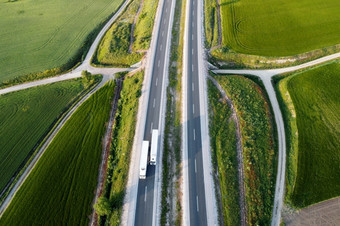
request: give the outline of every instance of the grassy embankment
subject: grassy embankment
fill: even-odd
[[[76,0],[72,1],[62,0],[58,1],[46,0],[8,2],[7,0],[0,0],[0,35],[1,39],[0,46],[0,86],[8,85],[8,83],[19,83],[30,80],[33,80],[58,74],[69,69],[82,59],[96,36],[96,34],[110,15],[116,11],[123,0],[99,0],[95,2],[88,0]]]
[[[340,195],[340,140],[340,104],[339,100],[340,90],[339,74],[340,66],[339,61],[328,65],[323,66],[293,75],[280,81],[278,87],[285,104],[284,109],[284,113],[286,124],[291,125],[287,131],[288,141],[295,140],[294,145],[290,147],[287,162],[287,191],[286,200],[294,206],[300,208],[335,197]]]
[[[160,224],[164,225],[168,224],[173,225],[181,225],[182,219],[180,199],[180,191],[181,155],[181,89],[183,46],[185,18],[185,11],[186,1],[178,0],[176,3],[172,36],[171,51],[169,71],[169,85],[167,89],[166,121],[165,125],[164,136],[163,165],[162,188],[162,203],[161,220]],[[176,207],[174,210],[174,201]]]
[[[217,1],[215,0],[204,0],[204,5],[205,13],[204,11],[205,16],[204,21],[205,34],[206,46],[209,47],[217,46],[218,44],[218,21],[217,12],[218,14],[217,7]]]
[[[141,60],[144,55],[141,51],[148,49],[150,44],[155,14],[158,3],[158,1],[150,0],[143,0],[142,8],[136,23],[133,35],[133,41],[132,52],[129,52],[129,49],[131,40],[131,31],[134,20],[141,2],[141,0],[133,0],[123,13],[111,27],[105,35],[98,48],[93,60],[95,64],[103,65],[130,66]]]
[[[267,100],[266,95],[262,90],[259,85],[249,79],[239,76],[216,76],[215,78],[224,89],[233,102],[240,122],[243,150],[243,158],[244,167],[245,185],[247,212],[247,217],[249,225],[265,225],[270,223],[274,196],[276,169],[276,158],[273,132],[273,121],[270,112],[270,107]]]
[[[114,90],[114,83],[109,83],[94,94],[83,104],[79,108],[66,123],[52,142],[15,196],[10,205],[0,220],[0,225],[37,225],[43,223],[53,225],[88,225],[89,221],[89,216],[92,211],[92,203],[97,183],[98,171],[98,167],[100,163],[102,150],[102,138],[105,132],[106,123],[109,117]]]
[[[236,144],[236,127],[234,122],[231,118],[231,110],[225,101],[221,99],[222,96],[217,88],[213,85],[211,81],[208,81],[208,86],[210,113],[209,117],[210,119],[210,137],[211,143],[213,164],[218,172],[221,195],[222,211],[223,215],[224,225],[240,225],[239,189],[238,172],[238,166]]]
[[[339,51],[340,46],[334,47],[329,47],[340,43],[340,31],[337,26],[340,22],[340,14],[337,12],[340,6],[340,2],[336,0],[308,0],[296,1],[292,0],[284,1],[276,1],[264,0],[266,1],[238,0],[233,1],[225,0],[221,0],[222,39],[223,47],[215,50],[212,54],[215,58],[234,62],[238,66],[269,67],[277,65],[284,66],[284,65],[298,63],[286,61],[280,62],[276,61],[277,57],[290,56],[294,59],[302,57],[299,61],[309,60],[320,56]],[[317,49],[320,50],[301,55],[296,55]],[[265,57],[251,56],[257,55]],[[211,17],[211,13],[207,15]],[[273,56],[268,58],[265,56]]]
[[[11,178],[16,175],[29,159],[48,133],[71,105],[76,101],[81,94],[88,91],[92,87],[99,82],[99,77],[89,80],[84,78],[56,83],[48,85],[36,87],[12,93],[2,95],[0,99],[0,144],[1,148],[0,153],[0,191],[2,191]]]
[[[109,156],[107,169],[106,180],[101,198],[109,201],[104,215],[99,220],[100,225],[119,225],[122,211],[123,201],[125,193],[125,189],[128,177],[130,157],[132,147],[134,138],[139,99],[141,95],[141,91],[144,73],[142,72],[138,72],[131,77],[126,77],[123,83],[121,94],[121,99],[119,99],[115,120],[112,136],[110,155]]]

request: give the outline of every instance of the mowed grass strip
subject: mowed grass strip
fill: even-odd
[[[228,106],[225,100],[222,99],[222,96],[217,88],[216,88],[210,80],[208,86],[210,113],[210,135],[214,166],[217,166],[216,170],[218,171],[221,195],[222,210],[224,225],[240,225],[239,189],[238,172],[238,166],[236,144],[236,128],[231,116],[231,110]]]
[[[288,56],[309,51],[339,44],[340,40],[340,28],[339,30],[340,18],[339,10],[340,8],[340,1],[336,0],[265,0],[261,1],[245,0],[221,0],[221,13],[223,40],[223,45],[230,48],[239,53],[268,56]]]
[[[264,93],[258,84],[247,78],[240,76],[216,76],[215,78],[224,89],[233,102],[240,122],[241,135],[243,150],[243,158],[245,182],[245,192],[247,211],[247,220],[250,225],[266,225],[270,224],[274,196],[276,169],[276,153],[274,149],[273,121],[270,112],[270,108]]]
[[[15,196],[12,202],[0,220],[0,225],[88,225],[89,221],[89,216],[92,211],[91,205],[93,200],[97,183],[98,170],[101,158],[102,148],[102,138],[105,132],[105,125],[109,117],[114,90],[114,84],[112,83],[106,85],[90,97],[85,103],[81,105],[60,131],[55,138]]]
[[[61,82],[20,91],[3,95],[0,96],[0,175],[0,192],[4,188],[17,171],[25,162],[59,118],[68,108],[75,99],[87,88],[94,83],[94,80],[89,81],[83,78],[75,80]]]
[[[335,197],[340,195],[340,98],[340,82],[339,78],[340,74],[340,63],[336,62],[331,64],[307,71],[288,78],[282,81],[287,82],[287,87],[295,107],[298,133],[298,149],[294,157],[297,158],[297,172],[295,184],[291,191],[291,201],[294,206],[301,208],[321,201]],[[288,160],[294,162],[294,158]],[[297,132],[293,130],[292,135]]]
[[[83,49],[90,33],[101,23],[117,10],[118,7],[124,0],[72,0],[74,1],[62,0],[57,1],[49,0],[23,0],[12,2],[5,0],[0,0],[0,72],[0,82],[13,79],[16,77],[44,71],[48,69],[59,67],[69,62],[74,57],[78,57],[83,53],[78,53],[79,49]]]

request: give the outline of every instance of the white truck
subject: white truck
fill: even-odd
[[[139,178],[141,179],[145,179],[146,177],[147,168],[148,160],[149,141],[143,141],[142,146],[140,161],[140,173]]]
[[[157,156],[158,148],[158,142],[159,138],[158,140],[159,133],[157,129],[154,129],[152,130],[151,151],[150,165],[156,165]]]

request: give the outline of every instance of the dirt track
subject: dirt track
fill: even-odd
[[[340,197],[325,201],[309,207],[303,209],[297,212],[290,214],[286,212],[283,213],[283,218],[286,225],[300,225],[317,226],[340,225]]]

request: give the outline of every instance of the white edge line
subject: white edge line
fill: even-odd
[[[188,125],[187,118],[188,118],[187,114],[187,81],[188,77],[187,73],[188,69],[188,40],[190,39],[188,29],[190,25],[189,22],[190,9],[189,5],[191,0],[186,0],[186,7],[184,35],[183,39],[184,45],[183,51],[182,86],[182,114],[183,112],[182,121],[183,126],[182,129],[182,160],[183,166],[182,170],[183,174],[182,181],[182,190],[183,198],[182,196],[183,214],[183,220],[182,225],[190,226],[190,222],[189,191],[189,187],[188,182],[189,184],[188,160],[188,133],[187,129]]]
[[[160,222],[161,213],[161,209],[162,177],[162,168],[163,146],[165,122],[166,100],[165,96],[166,94],[166,88],[164,88],[168,86],[169,63],[170,57],[170,51],[172,34],[172,30],[174,17],[175,5],[176,1],[172,1],[171,9],[170,14],[170,22],[169,22],[167,42],[165,51],[165,60],[163,76],[164,76],[162,83],[162,91],[161,98],[159,123],[160,135],[159,139],[161,139],[159,152],[157,158],[159,159],[156,168],[156,174],[155,179],[156,181],[155,186],[156,188],[154,192],[153,215],[153,219],[152,226],[158,226]]]
[[[204,29],[203,20],[204,12],[203,0],[198,5],[198,11],[197,16],[198,24],[197,28],[198,32],[198,53],[199,77],[200,97],[199,99],[204,101],[200,103],[201,122],[202,154],[202,158],[209,161],[203,161],[203,165],[204,183],[205,192],[207,223],[209,225],[218,225],[217,207],[214,182],[212,176],[213,175],[212,168],[212,162],[210,148],[209,124],[208,111],[207,90],[206,75],[207,71],[207,67],[205,57],[205,53],[202,51],[204,47],[203,41],[204,39]]]
[[[139,175],[139,169],[140,153],[138,153],[137,147],[140,147],[142,144],[145,128],[147,107],[149,102],[150,91],[152,78],[152,72],[155,59],[155,51],[157,43],[159,36],[159,32],[161,20],[161,12],[164,4],[164,0],[160,0],[155,17],[156,22],[153,27],[152,36],[150,47],[147,54],[147,62],[145,70],[142,91],[142,95],[139,101],[139,105],[138,109],[136,130],[133,145],[130,162],[135,161],[135,165],[130,164],[129,170],[128,181],[126,187],[126,194],[124,198],[123,212],[121,219],[122,225],[133,226],[135,221],[136,210],[137,204],[136,198],[138,194]]]

